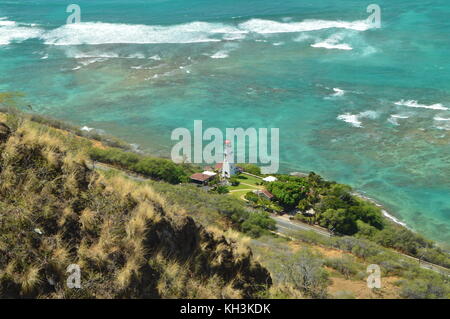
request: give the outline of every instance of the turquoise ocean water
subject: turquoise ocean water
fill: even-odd
[[[380,202],[396,217],[410,227],[442,242],[450,243],[450,5],[447,0],[372,1],[348,0],[337,1],[271,0],[54,0],[0,0],[0,91],[24,91],[35,111],[113,134],[154,153],[167,156],[173,144],[170,140],[170,132],[177,127],[192,128],[194,120],[203,120],[204,127],[280,127],[281,171],[315,171],[328,178],[346,183]],[[375,2],[382,8],[382,29],[368,28],[366,6]],[[69,3],[80,4],[82,24],[65,26]]]

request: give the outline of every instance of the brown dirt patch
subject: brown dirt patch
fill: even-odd
[[[349,280],[342,278],[338,278],[334,277],[329,279],[333,282],[328,288],[329,293],[334,296],[338,292],[344,291],[349,292],[357,299],[395,299],[399,298],[399,288],[393,284],[400,279],[397,277],[388,277],[382,278],[382,287],[378,293],[367,287],[366,281],[360,280]]]

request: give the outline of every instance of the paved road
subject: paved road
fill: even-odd
[[[313,231],[319,234],[327,237],[331,237],[331,233],[326,230],[321,229],[310,225],[298,222],[294,222],[290,221],[288,217],[280,216],[276,216],[272,215],[271,217],[277,222],[277,228],[278,232],[282,233],[287,234],[292,231],[300,230]]]

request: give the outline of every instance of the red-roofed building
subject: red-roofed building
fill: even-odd
[[[274,196],[274,195],[265,189],[261,190],[258,190],[254,191],[254,193],[261,197],[264,197],[269,200],[273,200]]]
[[[201,173],[196,173],[192,175],[191,174],[190,178],[193,182],[198,183],[204,185],[206,185],[210,180],[214,178],[214,175],[208,175]]]

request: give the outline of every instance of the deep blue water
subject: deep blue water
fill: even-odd
[[[450,2],[443,0],[377,1],[382,10],[382,29],[364,28],[369,2],[353,0],[338,1],[198,0],[135,1],[115,0],[75,1],[81,8],[82,24],[66,26],[66,8],[72,1],[2,1],[0,7],[0,91],[24,91],[35,111],[114,134],[157,154],[168,155],[173,144],[170,140],[170,132],[177,127],[192,127],[194,120],[203,120],[204,127],[280,127],[281,166],[282,172],[314,170],[328,178],[349,184],[385,205],[391,213],[414,229],[442,242],[450,243],[450,58]]]

